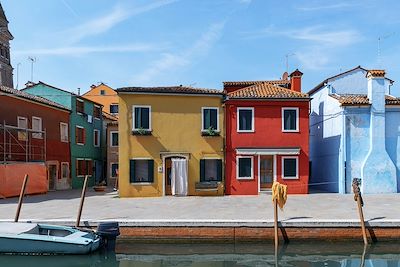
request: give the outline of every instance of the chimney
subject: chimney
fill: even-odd
[[[366,76],[368,80],[368,98],[371,105],[370,108],[369,142],[369,151],[362,165],[361,174],[362,181],[361,186],[363,193],[393,193],[397,192],[397,182],[396,167],[386,150],[386,139],[385,126],[386,122],[385,105],[385,70],[369,70]]]
[[[301,80],[303,73],[297,69],[289,75],[290,79],[290,89],[299,92],[301,92]]]
[[[31,87],[35,85],[35,83],[31,81],[27,81],[29,82],[25,83],[26,88],[27,87]]]

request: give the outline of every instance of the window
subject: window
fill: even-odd
[[[101,107],[96,105],[94,105],[93,112],[93,116],[94,118],[99,119],[101,118]]]
[[[112,175],[109,175],[113,178],[119,177],[118,176],[118,163],[111,163],[110,166],[111,164],[110,168],[111,172],[109,173]]]
[[[17,119],[17,124],[18,128],[25,129],[29,128],[28,127],[28,122],[26,117],[22,117],[18,116]],[[18,140],[22,141],[26,141],[27,139],[27,132],[25,131],[18,131]]]
[[[66,123],[60,122],[60,131],[61,141],[64,142],[68,142],[69,140],[68,128],[68,124]]]
[[[62,162],[61,165],[61,179],[69,179],[70,175],[69,174],[70,170],[69,169],[69,163],[67,162]]]
[[[297,108],[283,108],[282,111],[282,131],[287,132],[299,132],[298,125],[299,127],[298,116],[299,109]]]
[[[283,178],[288,179],[298,179],[298,157],[282,157],[282,168]]]
[[[110,131],[110,147],[118,147],[119,143],[119,139],[118,132],[116,131]]]
[[[118,104],[111,104],[110,107],[110,113],[114,115],[117,114],[118,114],[119,110]]]
[[[82,114],[84,113],[84,101],[82,100],[77,98],[76,101],[76,112]]]
[[[237,157],[237,179],[253,179],[253,157]]]
[[[151,107],[149,106],[134,106],[133,109],[133,130],[139,130],[139,129],[151,131]]]
[[[86,138],[85,134],[85,130],[84,128],[80,126],[76,126],[76,135],[75,133],[76,140],[76,144],[83,145],[85,144],[85,138]]]
[[[76,175],[79,176],[92,175],[93,173],[93,164],[92,160],[86,159],[77,159],[76,162]]]
[[[154,160],[140,159],[131,159],[130,162],[130,183],[153,183],[154,179]]]
[[[222,181],[222,160],[220,159],[201,159],[200,162],[200,182]]]
[[[202,108],[202,131],[205,131],[209,129],[212,129],[216,131],[219,131],[219,125],[218,112],[218,108],[210,107],[206,107]]]
[[[96,129],[95,128],[93,135],[94,141],[94,145],[95,147],[99,147],[100,145],[100,131]]]
[[[41,139],[43,138],[43,134],[41,133],[42,129],[42,118],[38,117],[32,117],[32,130],[38,132],[33,132],[32,134],[32,138]]]
[[[100,90],[100,95],[105,95],[105,90]]]
[[[237,132],[254,132],[254,108],[237,108]]]

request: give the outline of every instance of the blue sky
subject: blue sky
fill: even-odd
[[[15,38],[11,43],[12,49],[11,53],[15,79],[17,66],[19,62],[19,88],[32,77],[28,57],[35,57],[37,61],[34,66],[34,81],[40,80],[65,89],[76,92],[78,86],[84,93],[92,83],[104,82],[113,87],[134,86],[186,85],[209,88],[222,88],[222,82],[230,80],[256,80],[280,78],[286,68],[285,55],[289,54],[289,71],[299,68],[303,73],[303,91],[307,91],[326,78],[359,65],[369,68],[385,68],[389,78],[400,81],[400,45],[399,18],[400,1],[353,1],[322,1],[222,0],[36,0],[3,0],[2,3],[10,23],[9,27]],[[378,58],[378,40],[381,36],[381,56]],[[395,84],[393,92],[400,93],[399,86]]]

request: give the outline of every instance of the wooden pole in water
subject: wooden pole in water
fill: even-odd
[[[80,204],[78,212],[77,220],[75,226],[79,228],[81,216],[83,208],[84,202],[86,191],[86,190],[88,179],[89,176],[87,175],[86,174],[82,190]]]
[[[18,205],[15,217],[14,222],[18,222],[21,209],[24,196],[27,183],[28,179],[28,174],[25,174],[25,175],[22,187],[20,193]]]
[[[276,251],[279,245],[278,228],[278,206],[277,199],[274,199],[274,204],[273,202],[274,208],[274,235],[275,245],[275,249]]]
[[[363,237],[364,245],[368,245],[368,242],[366,230],[364,218],[362,207],[363,207],[363,203],[359,186],[360,186],[361,180],[357,178],[354,178],[352,184],[354,194],[354,198],[357,203],[358,211],[361,225]]]

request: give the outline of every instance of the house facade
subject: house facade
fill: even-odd
[[[361,189],[363,193],[387,193],[400,192],[400,135],[398,131],[400,127],[400,99],[391,95],[391,87],[394,82],[386,77],[384,70],[368,70],[359,66],[355,68],[326,79],[309,92],[311,98],[310,140],[311,182],[317,184],[316,189],[331,192],[352,193],[351,183],[353,178],[361,178]]]
[[[119,140],[118,125],[118,121],[111,121],[107,123],[106,133],[107,133],[106,137],[107,147],[107,185],[112,186],[116,189],[116,180],[118,179],[119,169]]]
[[[85,175],[90,175],[89,187],[103,180],[105,176],[103,170],[103,159],[101,146],[102,128],[102,107],[101,105],[70,92],[41,82],[27,86],[23,91],[37,96],[41,96],[64,106],[71,110],[69,121],[70,123],[69,133],[70,137],[71,165],[72,188],[82,188]]]
[[[70,111],[68,108],[47,99],[28,94],[15,89],[0,86],[0,164],[3,169],[10,169],[2,178],[9,182],[7,187],[2,179],[2,187],[8,190],[14,190],[14,194],[18,194],[23,178],[25,173],[31,174],[31,193],[42,193],[48,190],[58,190],[69,189],[71,185],[70,168],[71,164],[69,136],[69,121]],[[16,175],[15,179],[21,183],[18,185],[9,180]]]
[[[288,193],[308,193],[309,165],[309,134],[308,130],[309,124],[309,98],[307,94],[301,93],[301,72],[297,70],[290,75],[290,80],[285,76],[282,80],[268,81],[224,82],[224,90],[226,94],[225,107],[226,133],[226,144],[225,148],[226,158],[226,194],[233,195],[256,195],[263,191],[269,191],[274,181],[288,185]]]
[[[223,167],[224,157],[224,120],[222,104],[223,96],[222,91],[179,86],[173,87],[129,87],[117,89],[119,97],[119,192],[121,197],[152,197],[170,195],[223,195],[224,191]]]
[[[107,85],[103,83],[98,84],[100,85],[91,85],[90,90],[83,95],[83,97],[97,103],[101,104],[103,107],[103,111],[114,116],[118,116],[118,97],[117,93],[114,89]]]

